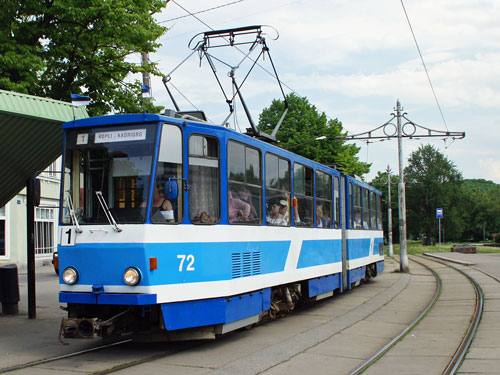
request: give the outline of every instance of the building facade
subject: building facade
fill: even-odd
[[[89,117],[84,106],[75,106],[71,103],[4,90],[0,90],[0,147],[2,151],[0,158],[3,173],[0,182],[0,266],[8,264],[17,264],[19,268],[25,268],[27,264],[27,238],[26,191],[24,187],[29,178],[45,168],[39,177],[41,181],[41,205],[35,209],[35,233],[36,263],[49,263],[57,246],[58,216],[58,202],[60,182],[61,158],[54,162],[62,150],[62,130],[61,125],[65,122]]]
[[[35,261],[37,265],[50,264],[53,252],[57,249],[58,223],[59,206],[61,158],[59,158],[44,171],[39,176],[41,187],[41,193],[40,206],[35,208]],[[27,234],[26,189],[23,189],[10,201],[4,206],[0,208],[0,265],[15,264],[21,269],[27,266]]]

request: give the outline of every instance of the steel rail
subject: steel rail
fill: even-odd
[[[433,259],[433,261],[443,264],[459,272],[465,276],[475,289],[476,301],[474,308],[474,313],[466,333],[448,365],[442,372],[443,375],[451,375],[455,374],[462,363],[469,348],[473,340],[481,319],[484,306],[484,294],[478,283],[472,277],[462,270],[447,263]]]
[[[123,363],[122,363],[110,368],[98,371],[91,373],[94,375],[106,375],[143,364],[155,361],[177,353],[190,349],[205,345],[212,341],[185,341],[180,348],[172,349],[165,351],[153,354],[147,357]]]
[[[56,361],[58,360],[65,359],[97,351],[109,348],[130,342],[133,340],[131,339],[125,340],[92,348],[79,351],[78,352],[70,353],[53,357],[39,360],[33,361],[4,368],[0,368],[0,374],[6,373],[30,367],[33,367],[38,365]]]
[[[436,289],[433,297],[429,303],[426,307],[418,316],[415,320],[414,320],[402,331],[388,343],[359,366],[349,373],[349,375],[355,375],[360,374],[388,352],[394,346],[407,334],[422,320],[427,313],[434,305],[441,293],[442,287],[442,282],[438,274],[431,268],[424,264],[413,259],[410,260],[421,265],[431,271],[436,281]]]
[[[193,342],[186,341],[179,348],[158,352],[146,357],[114,365],[113,367],[101,370],[93,371],[93,375],[102,375],[109,374],[146,363],[154,361],[182,351],[207,344],[207,341]],[[35,361],[25,363],[6,368],[0,369],[0,374],[18,370],[43,364],[73,357],[97,351],[106,349],[133,341],[132,339],[125,340],[109,344],[72,353]]]

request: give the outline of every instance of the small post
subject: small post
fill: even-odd
[[[439,232],[438,239],[439,237],[438,241],[439,245],[438,246],[440,252],[441,250],[441,218],[438,219],[439,225],[438,223],[439,227]]]
[[[439,247],[439,251],[441,251],[441,220],[443,217],[443,209],[441,208],[437,208],[436,211],[436,217],[438,220],[438,230],[439,234],[438,235]]]

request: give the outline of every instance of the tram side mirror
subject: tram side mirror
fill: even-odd
[[[165,196],[166,196],[168,200],[173,200],[177,199],[178,195],[178,185],[176,180],[168,180],[165,184]]]

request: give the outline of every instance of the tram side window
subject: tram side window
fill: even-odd
[[[290,162],[287,160],[272,154],[266,154],[266,220],[268,225],[286,226],[290,225],[290,216],[289,212],[290,206],[290,198],[291,194],[290,189]]]
[[[340,198],[339,181],[339,177],[335,176],[334,177],[334,211],[335,215],[334,222],[335,228],[340,228]]]
[[[192,135],[189,139],[189,166],[188,170],[189,176],[189,184],[191,188],[189,192],[189,213],[191,222],[198,224],[212,224],[218,222],[220,218],[219,186],[219,145],[217,139],[212,137],[201,135]]]
[[[165,223],[178,222],[182,221],[183,213],[183,188],[182,179],[182,134],[180,129],[176,126],[168,124],[163,124],[162,130],[158,161],[156,172],[151,211],[151,221],[154,223]],[[166,186],[170,178],[177,183],[178,195],[176,199],[167,199]]]
[[[261,213],[262,192],[260,155],[259,151],[240,143],[233,141],[229,141],[227,161],[228,169],[228,221],[232,224],[260,224],[262,216]]]
[[[371,191],[373,192],[368,193],[370,194],[370,228],[374,230],[377,229],[377,215],[376,198],[375,192]]]
[[[313,217],[314,210],[313,208],[314,202],[313,195],[313,169],[300,164],[296,163],[294,165],[294,197],[296,200],[296,205],[294,199],[294,221],[296,226],[313,227],[314,222]]]
[[[332,217],[332,177],[325,173],[320,171],[316,171],[316,226],[319,228],[331,228],[333,223],[331,219]]]
[[[362,216],[361,195],[361,186],[355,185],[353,185],[354,189],[354,200],[353,204],[354,212],[354,224],[353,229],[362,229],[363,225],[362,224]]]
[[[363,222],[363,229],[370,229],[370,219],[369,200],[369,192],[366,188],[362,188],[362,202]]]
[[[376,195],[377,203],[377,227],[380,231],[381,230],[383,229],[382,218],[382,200],[380,195]]]

